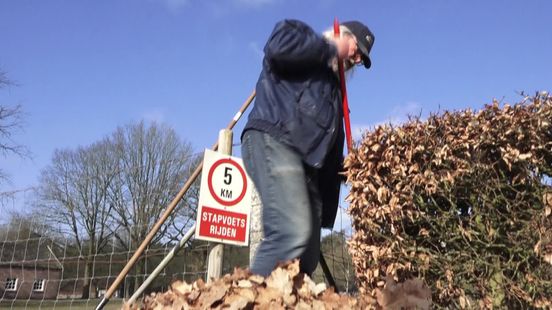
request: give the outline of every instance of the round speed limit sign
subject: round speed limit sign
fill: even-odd
[[[245,171],[240,165],[230,158],[225,158],[217,161],[210,168],[208,175],[208,186],[211,196],[219,203],[224,206],[232,206],[238,204],[245,196],[247,189],[247,181]]]

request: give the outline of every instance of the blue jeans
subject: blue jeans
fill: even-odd
[[[311,275],[319,262],[320,248],[321,205],[316,183],[316,171],[302,163],[301,156],[289,147],[279,142],[266,133],[254,130],[249,130],[244,133],[242,141],[242,156],[247,173],[251,178],[259,194],[262,205],[262,215],[264,236],[258,249],[251,267],[251,272],[265,276],[269,275],[278,263],[299,257],[301,271]]]

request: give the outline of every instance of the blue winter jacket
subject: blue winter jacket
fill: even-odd
[[[256,87],[256,97],[254,106],[243,131],[254,129],[268,133],[277,140],[295,149],[302,157],[306,165],[315,169],[318,180],[318,188],[323,206],[322,227],[331,227],[335,218],[339,198],[340,178],[338,174],[342,161],[343,141],[342,110],[338,78],[331,68],[330,63],[337,54],[337,49],[303,22],[295,20],[284,20],[277,23],[264,48],[265,55],[261,72]]]

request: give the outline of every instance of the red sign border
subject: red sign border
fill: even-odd
[[[215,162],[210,169],[208,175],[208,179],[207,181],[209,190],[211,195],[216,201],[222,205],[227,207],[235,205],[241,201],[244,197],[246,193],[247,189],[247,181],[245,172],[241,166],[235,161],[230,158],[223,158]],[[216,194],[213,187],[212,180],[213,174],[215,169],[220,165],[225,163],[231,164],[236,167],[240,173],[242,177],[243,183],[243,189],[239,196],[235,200],[229,201],[225,201],[219,198]]]

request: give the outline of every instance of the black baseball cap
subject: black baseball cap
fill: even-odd
[[[356,21],[349,21],[341,23],[341,24],[351,31],[356,38],[358,47],[362,54],[362,59],[364,65],[367,69],[371,67],[371,61],[369,57],[369,54],[373,45],[375,38],[373,34],[368,27],[360,22]]]

